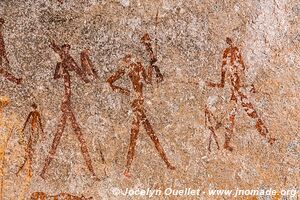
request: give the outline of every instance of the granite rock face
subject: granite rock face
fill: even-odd
[[[209,196],[209,190],[220,189],[277,190],[299,190],[300,176],[300,66],[300,3],[296,0],[164,0],[160,1],[146,0],[114,0],[110,1],[90,0],[1,0],[0,5],[0,17],[5,20],[2,30],[6,54],[0,67],[23,79],[19,86],[0,75],[0,108],[2,200],[25,199],[44,194],[50,196],[70,194],[76,196],[97,199],[144,199],[150,196],[117,194],[118,189],[125,193],[126,189],[139,190],[155,189],[163,191],[168,188],[177,189],[189,188],[200,191],[199,195],[155,195],[152,199],[234,199],[233,196]],[[63,115],[61,104],[64,100],[65,87],[63,78],[54,79],[55,68],[62,58],[51,49],[51,40],[58,45],[69,44],[71,55],[80,68],[81,60],[80,53],[87,48],[90,52],[90,59],[98,73],[99,78],[88,76],[90,83],[85,83],[75,71],[71,71],[71,107],[83,135],[83,140],[76,135],[70,115],[67,116],[65,129],[43,179],[41,174]],[[123,68],[124,56],[130,54],[135,62],[141,62],[145,69],[150,69],[149,54],[141,40],[145,33],[149,34],[157,60],[156,64],[165,79],[158,83],[154,69],[152,84],[143,83],[143,104],[133,108],[131,104],[137,97],[130,79],[130,68]],[[124,174],[132,126],[135,131],[138,126],[131,123],[141,120],[135,152],[128,178]],[[39,128],[31,138],[31,125],[38,127],[40,123],[31,123],[22,131],[23,126],[33,103],[37,104],[45,135]],[[168,169],[148,134],[151,128],[145,124],[144,113],[147,117],[169,161],[176,169]],[[230,55],[237,54],[232,65],[227,57],[225,88],[210,87],[208,82],[219,83],[221,78],[222,57],[227,47]],[[129,96],[113,91],[106,80],[120,69],[124,69],[124,76],[114,84],[132,91]],[[238,197],[242,199],[296,199],[297,195],[286,196],[278,194],[272,197],[253,195]],[[90,172],[82,153],[85,140],[96,177]],[[241,86],[234,87],[229,75],[236,78],[235,70],[237,65]],[[230,132],[232,151],[223,147]],[[259,131],[259,118],[267,129]],[[236,48],[230,48],[226,37],[230,38]],[[207,122],[206,110],[215,118]],[[17,173],[27,157],[27,162],[21,171]],[[27,147],[32,138],[32,151]],[[231,100],[233,92],[238,101]],[[215,131],[216,141],[211,130]],[[137,112],[140,107],[144,112]],[[273,137],[274,143],[270,144]]]

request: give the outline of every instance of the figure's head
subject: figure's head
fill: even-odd
[[[10,101],[8,97],[3,96],[1,97],[0,98],[0,110],[7,106],[8,104],[9,106]]]
[[[69,53],[69,51],[71,47],[69,44],[63,44],[62,47],[63,52],[65,53]]]
[[[35,103],[34,102],[31,106],[32,108],[36,110],[37,108],[37,104]]]
[[[151,41],[150,37],[148,33],[145,33],[141,39],[141,43],[146,44],[144,43],[149,43]]]
[[[226,39],[226,43],[230,45],[232,45],[232,43],[233,43],[231,38],[227,37]]]

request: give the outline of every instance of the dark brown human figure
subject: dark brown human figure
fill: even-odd
[[[217,121],[217,120],[213,114],[209,109],[207,105],[205,108],[205,126],[209,128],[211,135],[210,133],[209,141],[208,150],[211,151],[211,147],[212,137],[215,141],[217,146],[218,151],[220,149],[218,141],[216,134],[216,130],[221,127],[221,123]]]
[[[84,72],[77,64],[70,54],[69,55],[70,46],[69,44],[65,44],[60,47],[53,42],[51,42],[52,48],[60,57],[62,61],[58,63],[55,70],[54,79],[63,78],[65,90],[64,95],[61,106],[62,115],[59,123],[58,128],[56,133],[48,155],[45,161],[45,164],[42,170],[41,175],[43,178],[53,157],[55,153],[63,133],[67,120],[68,118],[70,121],[73,129],[80,143],[82,153],[87,166],[92,175],[96,177],[92,164],[92,161],[90,157],[87,145],[80,127],[76,120],[75,116],[71,107],[71,87],[70,72],[74,71],[85,83],[89,82]]]
[[[30,133],[28,139],[28,143],[26,149],[26,155],[25,159],[23,163],[20,167],[16,174],[18,175],[25,165],[28,160],[29,172],[29,173],[32,177],[32,165],[34,150],[34,146],[37,142],[39,138],[39,133],[38,128],[40,128],[41,132],[43,135],[44,138],[44,133],[42,124],[41,120],[41,116],[38,110],[37,111],[37,106],[34,102],[31,107],[33,108],[33,112],[32,110],[27,117],[26,121],[24,124],[22,131],[23,134],[29,122],[30,126]]]
[[[90,58],[90,51],[89,49],[85,49],[85,50],[81,52],[80,57],[81,61],[81,65],[85,73],[89,76],[94,76],[95,79],[99,79],[99,77],[97,71],[94,67],[94,66],[91,61]]]
[[[276,140],[268,135],[269,132],[263,122],[259,117],[253,105],[249,100],[242,90],[247,88],[245,84],[244,85],[242,79],[245,75],[245,66],[239,49],[235,46],[230,38],[226,38],[226,43],[230,46],[224,50],[223,55],[223,59],[221,69],[221,79],[220,83],[216,83],[208,82],[207,85],[213,87],[224,88],[226,79],[227,77],[229,80],[231,92],[231,98],[230,100],[235,102],[235,105],[229,115],[229,120],[230,124],[225,135],[225,139],[224,148],[231,151],[234,149],[229,144],[232,137],[234,131],[235,121],[237,109],[238,104],[240,104],[248,116],[257,121],[255,127],[259,133],[264,137],[267,138],[269,143],[272,144]],[[253,84],[251,91],[254,92],[255,90]]]
[[[7,52],[6,52],[4,40],[3,35],[3,27],[5,22],[3,18],[0,18],[0,75],[1,75],[8,80],[16,84],[20,84],[22,79],[21,78],[17,78],[9,72],[4,68],[3,67],[4,64],[8,66],[9,66],[9,61],[7,57]]]
[[[92,200],[93,198],[91,197],[87,198],[82,195],[81,197],[76,196],[66,193],[61,193],[57,195],[47,195],[46,193],[42,192],[35,192],[31,194],[30,200],[50,200],[48,199],[55,200]]]
[[[134,95],[135,98],[131,104],[132,109],[134,113],[134,118],[132,124],[130,140],[129,148],[127,158],[126,168],[124,174],[125,176],[129,177],[129,173],[130,167],[132,163],[135,152],[136,143],[141,123],[143,125],[147,133],[153,142],[159,154],[169,169],[176,169],[169,162],[164,150],[160,143],[158,138],[155,133],[149,121],[146,116],[145,110],[143,104],[144,100],[143,91],[143,79],[145,83],[150,83],[151,81],[149,78],[152,76],[148,73],[152,70],[146,70],[143,65],[139,62],[136,63],[131,60],[132,56],[127,54],[123,59],[124,65],[126,69],[122,68],[115,72],[107,81],[110,85],[113,90],[129,96],[131,92],[127,89],[114,85],[114,82],[121,78],[122,76],[127,75],[131,81],[132,85],[133,85]]]

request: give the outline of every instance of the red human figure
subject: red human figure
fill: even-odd
[[[169,169],[175,169],[168,160],[164,150],[160,143],[158,138],[153,130],[152,126],[147,118],[145,110],[143,105],[144,101],[143,90],[143,81],[147,84],[151,82],[149,73],[152,70],[146,70],[144,66],[139,62],[136,63],[131,60],[132,56],[127,54],[123,59],[124,64],[125,68],[120,69],[114,73],[111,77],[109,77],[107,81],[110,85],[113,90],[126,95],[130,96],[130,90],[114,85],[114,82],[121,78],[122,76],[127,75],[131,81],[133,88],[134,95],[135,99],[132,101],[131,106],[134,114],[134,118],[132,124],[130,140],[129,148],[127,158],[126,168],[124,174],[125,176],[129,177],[130,166],[131,166],[134,157],[135,151],[136,143],[141,125],[143,125],[148,135],[153,142],[160,156],[163,160]]]
[[[3,35],[3,27],[5,22],[3,18],[0,18],[0,75],[1,75],[8,80],[16,84],[20,84],[22,80],[21,78],[17,78],[5,69],[3,68],[3,64],[5,61],[6,65],[9,65],[9,60],[8,60],[6,51],[5,46]]]
[[[29,173],[31,177],[32,175],[32,165],[34,150],[34,146],[37,142],[39,138],[39,134],[38,129],[39,127],[44,137],[44,133],[42,124],[41,120],[41,116],[38,110],[37,111],[37,106],[34,102],[31,107],[33,108],[33,112],[32,110],[27,117],[26,121],[24,124],[22,131],[24,133],[28,123],[30,123],[30,134],[28,138],[28,142],[26,150],[26,155],[25,160],[19,169],[16,174],[18,175],[25,165],[28,160],[29,168]]]
[[[210,135],[209,139],[208,150],[211,151],[211,147],[212,137],[215,141],[217,146],[218,151],[220,149],[216,133],[216,131],[219,127],[220,129],[221,123],[219,123],[213,114],[210,110],[208,106],[206,106],[205,109],[205,127],[209,127],[207,128],[209,129],[211,134]]]
[[[65,90],[64,95],[61,106],[62,115],[59,122],[57,131],[56,133],[48,155],[45,161],[45,164],[40,175],[43,179],[49,165],[52,160],[57,148],[63,133],[67,120],[68,118],[70,121],[73,129],[77,138],[80,143],[81,151],[83,155],[86,164],[89,170],[95,178],[96,176],[92,165],[92,161],[90,157],[87,145],[80,127],[76,120],[75,116],[71,107],[71,87],[70,72],[74,71],[85,83],[89,82],[84,72],[77,64],[70,54],[69,55],[70,46],[69,44],[65,44],[60,47],[53,42],[52,40],[51,44],[53,49],[60,57],[62,61],[58,63],[55,70],[54,79],[63,78]]]
[[[225,135],[225,139],[224,148],[231,151],[234,149],[230,145],[230,141],[232,137],[234,131],[235,121],[237,109],[238,104],[240,104],[248,116],[257,121],[255,127],[259,133],[259,134],[268,139],[269,144],[274,144],[275,139],[270,136],[268,130],[264,124],[262,120],[258,115],[253,105],[243,91],[246,89],[246,85],[242,83],[242,78],[245,74],[245,66],[239,49],[235,46],[230,38],[226,38],[226,43],[230,46],[224,50],[223,55],[223,59],[221,69],[221,79],[220,83],[215,83],[209,82],[206,84],[210,87],[224,88],[226,79],[228,77],[231,91],[231,98],[230,100],[235,102],[235,105],[229,115],[229,127],[227,127],[227,131]],[[253,84],[251,91],[255,92]]]

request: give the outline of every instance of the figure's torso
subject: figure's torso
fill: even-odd
[[[131,69],[128,73],[128,75],[132,83],[133,88],[134,92],[134,98],[139,100],[143,100],[143,84],[141,75],[142,71],[141,67],[139,66],[135,63],[131,63],[130,65]]]
[[[242,77],[244,72],[243,73],[242,67],[238,59],[238,56],[236,56],[240,53],[237,47],[230,47],[225,50],[226,56],[226,67],[227,71],[230,84],[233,88],[235,90],[239,90],[241,86],[241,81],[240,77]]]

